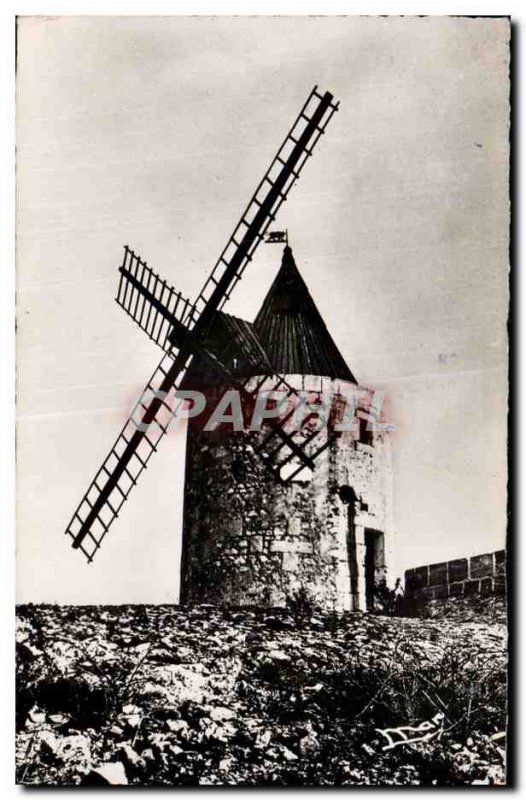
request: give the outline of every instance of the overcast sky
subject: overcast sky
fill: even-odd
[[[410,566],[496,549],[504,545],[506,472],[508,217],[508,24],[506,20],[439,18],[50,18],[22,18],[18,39],[18,303],[18,424],[17,435],[18,597],[20,601],[99,602],[174,602],[178,596],[185,432],[176,427],[164,442],[89,568],[62,532],[158,360],[159,351],[114,302],[123,244],[128,243],[173,285],[194,297],[314,83],[331,91],[342,104],[275,225],[288,228],[296,262],[334,338],[361,383],[387,391],[394,424],[396,554],[395,575]],[[280,265],[280,246],[262,245],[227,309],[251,320]]]

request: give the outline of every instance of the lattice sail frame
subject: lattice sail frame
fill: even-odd
[[[162,325],[179,325],[191,334],[194,344],[202,339],[211,326],[215,315],[226,303],[258,246],[298,177],[338,106],[329,92],[320,95],[315,86],[261,181],[215,266],[193,305],[165,284],[172,310],[161,300],[162,280],[128,248],[126,248],[117,301],[163,349],[167,349],[168,330]],[[109,454],[97,472],[65,531],[72,540],[72,546],[81,551],[90,563],[111,526],[165,433],[175,410],[167,401],[171,391],[179,388],[193,357],[192,352],[183,343],[178,352],[173,346],[165,353],[142,394],[131,417],[127,420]],[[311,458],[285,433],[281,424],[273,425],[271,435],[279,437],[280,443],[267,461],[278,478],[283,462],[276,462],[275,457],[286,445],[285,463],[298,456],[304,464],[311,465]],[[151,296],[147,297],[139,290],[143,279]],[[154,317],[150,325],[152,307],[162,319]],[[167,417],[162,423],[159,418],[163,412]]]
[[[174,324],[181,324],[187,327],[189,320],[195,316],[194,304],[170,286],[157,274],[129,247],[125,245],[123,264],[119,269],[120,277],[116,301],[131,318],[145,331],[149,338],[167,352],[173,352],[173,344],[168,338]]]
[[[240,279],[256,248],[263,239],[266,232],[297,179],[332,117],[339,107],[339,103],[333,103],[333,96],[328,92],[321,96],[315,85],[292,127],[280,147],[269,168],[261,180],[254,194],[196,301],[195,306],[198,312],[203,311],[219,286],[228,267],[246,246],[246,252],[242,254],[242,264],[228,290],[224,294],[217,308],[222,308]],[[259,231],[252,236],[251,227],[258,216],[261,220]],[[285,168],[289,163],[292,168],[284,175]],[[272,189],[277,189],[273,196]]]
[[[169,404],[170,394],[166,391],[166,399],[161,401],[161,408],[165,413],[166,418],[160,419],[159,411],[152,422],[145,429],[133,450],[118,479],[109,491],[101,507],[93,514],[97,500],[102,496],[103,488],[107,486],[127,449],[136,436],[145,411],[154,399],[162,397],[161,386],[173,365],[175,360],[174,354],[166,353],[156,368],[135,407],[134,411],[121,430],[113,447],[97,472],[68,526],[66,533],[73,538],[73,545],[83,553],[90,563],[101,544],[110,526],[119,515],[120,510],[165,434],[176,409]],[[90,522],[90,527],[80,539],[86,521],[92,513],[94,518]]]

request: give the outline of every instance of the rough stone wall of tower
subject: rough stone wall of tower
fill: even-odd
[[[345,432],[318,457],[311,480],[284,484],[277,483],[254,451],[253,434],[229,431],[205,432],[193,425],[189,430],[187,446],[181,590],[181,602],[188,603],[282,606],[300,590],[322,607],[343,610],[366,608],[365,563],[366,557],[365,530],[382,531],[385,547],[375,565],[376,581],[385,575],[392,545],[391,478],[389,438],[381,433],[373,435],[372,445],[358,441],[355,433]],[[350,487],[358,498],[349,502],[344,490]]]

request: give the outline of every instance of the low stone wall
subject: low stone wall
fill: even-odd
[[[483,596],[496,595],[504,596],[506,589],[505,560],[505,550],[444,562],[421,566],[405,571],[405,595],[407,599],[423,601],[479,595]]]

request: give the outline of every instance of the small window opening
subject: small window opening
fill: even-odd
[[[359,417],[359,440],[360,442],[369,446],[373,446],[373,435],[371,430],[369,430],[369,420]]]
[[[353,488],[348,485],[342,485],[339,489],[339,494],[340,498],[343,502],[347,504],[351,504],[355,502],[357,498]]]

